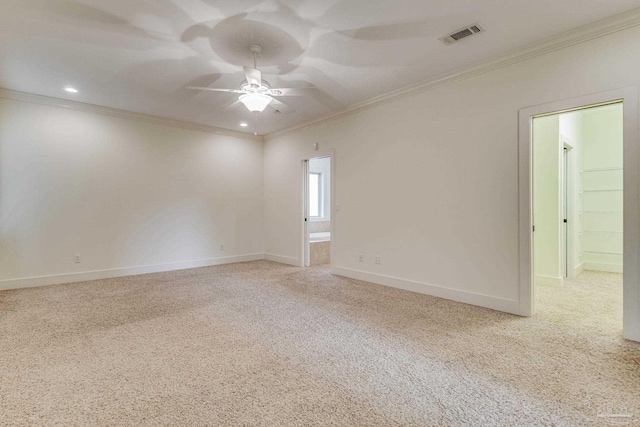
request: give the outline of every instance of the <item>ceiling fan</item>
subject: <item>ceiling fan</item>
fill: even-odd
[[[261,72],[257,68],[257,57],[263,50],[262,46],[257,44],[253,44],[249,47],[254,59],[254,68],[244,66],[246,78],[241,84],[239,89],[224,89],[204,87],[186,86],[187,89],[239,94],[239,101],[244,104],[249,111],[257,113],[264,111],[269,106],[277,111],[285,113],[293,111],[288,105],[274,98],[284,96],[301,96],[308,95],[313,91],[319,90],[315,87],[293,88],[271,88],[268,82],[262,80]]]

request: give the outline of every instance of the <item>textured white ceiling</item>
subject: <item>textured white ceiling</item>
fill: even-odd
[[[0,0],[0,87],[242,131],[270,133],[397,89],[453,71],[569,30],[640,6],[639,0],[265,0]],[[253,64],[248,47],[253,42],[265,47],[257,65],[272,86],[285,87],[316,86],[319,90],[315,96],[281,98],[296,111],[285,116],[268,109],[256,117],[236,102],[237,94],[186,91],[187,84],[220,88],[238,88],[244,77],[241,66]],[[446,47],[438,38],[477,21],[487,32]],[[62,90],[67,85],[76,87],[80,93],[70,94]],[[241,120],[252,124],[247,130],[239,127]]]

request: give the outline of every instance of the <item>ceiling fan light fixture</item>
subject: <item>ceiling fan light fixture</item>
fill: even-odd
[[[254,112],[260,112],[264,111],[267,106],[273,101],[273,98],[267,95],[258,93],[251,93],[247,94],[244,94],[239,97],[239,100],[246,106],[249,111]]]

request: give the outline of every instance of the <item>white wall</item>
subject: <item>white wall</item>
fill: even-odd
[[[640,28],[634,27],[550,53],[353,114],[315,125],[296,132],[268,140],[265,147],[265,208],[266,252],[288,259],[301,260],[301,159],[315,156],[312,143],[335,150],[335,208],[333,214],[332,258],[334,272],[513,312],[520,312],[518,288],[518,112],[521,108],[640,84],[640,75],[631,71],[640,68]],[[374,254],[382,255],[382,265],[373,264]],[[368,255],[364,263],[357,262],[359,251]]]
[[[322,157],[324,158],[309,159],[309,173],[320,173],[322,178],[322,186],[323,190],[322,197],[322,215],[318,218],[312,218],[311,221],[329,221],[331,218],[331,157]]]
[[[585,269],[621,273],[623,261],[623,216],[622,212],[623,196],[623,141],[622,104],[618,104],[585,111],[584,116],[584,156],[582,176],[583,184],[583,216],[584,220],[583,239]]]
[[[217,135],[54,107],[0,99],[0,289],[82,279],[210,264],[263,257],[263,143],[222,135]],[[81,254],[82,263],[74,264],[74,254]],[[55,276],[43,279],[15,280],[41,276]]]

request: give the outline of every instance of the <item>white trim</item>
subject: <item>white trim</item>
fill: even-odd
[[[619,264],[606,263],[586,262],[584,264],[584,270],[599,271],[615,273],[623,273],[623,265]]]
[[[470,304],[513,314],[519,315],[520,308],[517,300],[512,300],[443,287],[409,280],[340,267],[332,267],[330,273],[359,280],[419,293],[463,303]]]
[[[102,279],[136,275],[171,271],[228,264],[242,262],[253,261],[265,259],[265,255],[261,253],[207,259],[186,261],[171,263],[139,266],[114,269],[100,270],[62,274],[58,275],[42,276],[3,280],[0,281],[0,291],[12,289],[26,288],[44,286],[58,284],[79,282]]]
[[[324,211],[323,194],[324,189],[323,186],[323,173],[318,172],[314,172],[308,171],[307,176],[313,175],[317,175],[318,187],[318,195],[317,199],[318,207],[318,216],[312,216],[309,211],[308,222],[325,220],[323,209]],[[310,205],[311,199],[309,199],[309,207]],[[310,187],[310,182],[308,184]]]
[[[330,222],[330,219],[326,219],[326,217],[310,217],[309,220],[309,222],[314,223],[326,222]]]
[[[240,138],[260,142],[264,142],[264,137],[236,131],[179,120],[129,111],[108,107],[40,95],[0,88],[0,98],[60,108],[65,108],[85,112],[126,119],[141,121],[149,123],[214,134],[218,134]]]
[[[623,337],[640,342],[640,186],[640,151],[638,105],[638,87],[625,89],[625,94],[623,102],[623,178],[624,185],[623,204],[623,295]]]
[[[298,267],[300,266],[300,261],[296,258],[279,255],[271,254],[266,253],[265,255],[264,253],[264,259],[270,261],[279,263],[284,264],[286,264]]]
[[[572,151],[575,144],[570,138],[563,134],[560,134],[560,154],[559,158],[560,176],[560,216],[559,220],[562,230],[562,235],[560,236],[561,258],[561,275],[568,278],[574,277],[570,263],[575,257],[573,244],[575,231],[573,225],[575,207],[571,200],[567,201],[573,194],[577,194],[573,187],[575,183],[570,174],[574,171],[574,163]],[[562,221],[566,218],[567,222]]]
[[[585,270],[585,267],[584,262],[583,262],[578,265],[574,267],[573,276],[574,277],[575,277],[580,274]]]
[[[536,116],[573,110],[591,106],[619,101],[623,101],[624,167],[624,238],[623,263],[624,267],[623,290],[623,334],[625,338],[640,341],[640,160],[640,153],[638,105],[638,87],[631,87],[525,108],[519,111],[519,280],[521,313],[530,317],[534,312],[532,264],[531,171],[531,146],[532,118]]]
[[[561,287],[563,284],[563,278],[561,277],[556,277],[540,275],[536,275],[535,280],[535,284],[536,286],[540,286]]]
[[[640,7],[630,11],[571,30],[539,42],[534,43],[487,61],[465,68],[461,69],[412,85],[357,103],[335,112],[274,132],[265,135],[264,139],[269,140],[289,134],[317,124],[350,115],[373,108],[446,85],[518,63],[539,56],[622,31],[640,25]]]
[[[311,264],[309,233],[309,227],[308,225],[310,216],[309,215],[309,163],[310,159],[304,159],[302,162],[302,202],[303,206],[302,211],[303,218],[302,219],[303,238],[302,259],[302,267],[309,267]]]

